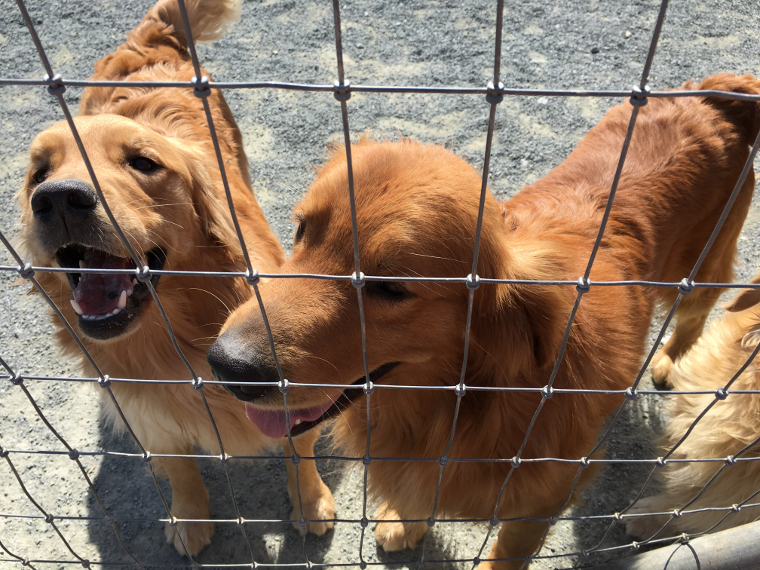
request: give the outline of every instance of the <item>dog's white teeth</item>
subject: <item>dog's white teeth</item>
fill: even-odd
[[[120,295],[118,303],[117,309],[114,313],[114,314],[119,311],[117,310],[123,310],[126,306],[127,295],[127,291],[123,290]]]
[[[77,314],[81,316],[85,314],[84,313],[83,311],[77,302],[77,301],[72,299],[70,302],[73,308]]]
[[[302,420],[300,419],[296,419],[295,424],[296,425],[298,425],[302,423]]]
[[[87,266],[84,260],[79,260],[79,267],[82,268],[87,268]]]

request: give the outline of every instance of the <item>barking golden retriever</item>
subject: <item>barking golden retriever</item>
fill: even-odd
[[[403,282],[403,276],[464,277],[471,269],[481,178],[466,162],[439,146],[363,141],[352,148],[361,266],[368,275],[400,277],[396,282],[368,280],[363,290],[370,377],[379,384],[454,387],[466,356],[466,386],[542,388],[549,379],[577,292],[573,287],[484,283],[474,294],[470,349],[464,354],[464,323],[469,293],[463,283]],[[336,415],[332,435],[351,454],[364,457],[369,427],[372,457],[425,458],[429,461],[371,461],[368,490],[381,502],[375,535],[386,551],[415,546],[428,527],[426,523],[400,523],[393,520],[435,517],[491,518],[511,462],[458,462],[467,458],[506,459],[516,456],[541,397],[539,392],[466,391],[461,401],[455,435],[441,479],[436,513],[432,513],[440,466],[451,432],[455,406],[454,390],[375,389],[367,424],[367,400],[360,390],[291,388],[288,405],[303,412],[291,427],[296,434]],[[651,99],[641,108],[609,222],[590,277],[596,281],[645,280],[677,282],[690,273],[740,175],[760,121],[757,105],[710,98]],[[558,168],[505,203],[486,196],[478,270],[479,277],[518,280],[576,280],[583,274],[604,211],[632,109],[628,102],[612,109]],[[261,287],[282,372],[292,383],[364,384],[358,297],[350,281],[275,278]],[[629,387],[641,365],[650,318],[658,299],[670,305],[678,293],[672,288],[592,287],[581,302],[554,387],[605,390]],[[621,404],[622,396],[558,394],[546,400],[521,457],[573,459],[576,463],[524,462],[515,469],[498,505],[498,518],[548,518],[556,515],[569,493],[581,459],[592,448],[605,416]],[[348,275],[354,272],[346,155],[338,150],[323,167],[294,215],[299,222],[292,256],[281,268],[281,272]],[[246,401],[248,417],[262,429],[286,431],[281,393],[260,383],[278,379],[258,305],[249,301],[233,313],[207,355],[216,377],[241,383],[237,396]],[[752,196],[754,177],[750,174],[697,279],[723,282],[731,277],[735,244]],[[548,522],[522,520],[503,523],[485,567],[518,568],[537,548]],[[718,291],[696,288],[682,303],[672,346],[683,347],[694,341]],[[756,93],[760,85],[752,77],[723,75],[684,87]]]
[[[155,270],[245,271],[242,249],[234,231],[202,103],[190,89],[157,89],[133,87],[126,83],[116,88],[86,88],[75,122],[107,202],[142,263]],[[132,275],[81,273],[79,268],[134,269],[134,264],[104,212],[67,123],[61,123],[41,133],[32,144],[30,166],[19,198],[22,208],[22,240],[36,265],[70,268],[70,273],[40,273],[39,281],[70,322],[75,322],[82,340],[102,370],[114,378],[188,380],[191,376],[175,351],[147,286]],[[219,454],[217,439],[198,392],[185,383],[153,385],[114,382],[112,389],[132,429],[146,449],[157,454],[189,454],[195,445]],[[252,291],[243,279],[152,275],[152,279],[182,349],[199,376],[212,378],[204,355],[231,309],[252,297]],[[116,51],[96,64],[94,80],[189,81],[194,74],[176,0],[160,0]],[[253,266],[261,271],[274,271],[285,258],[253,195],[240,133],[220,91],[212,90],[209,101],[235,206]],[[244,405],[218,386],[203,388],[227,454],[254,455],[277,444],[245,419]],[[172,514],[179,519],[209,519],[208,496],[195,460],[155,458],[154,462],[168,475],[172,489]],[[311,460],[300,464],[301,495],[309,530],[320,535],[332,526],[334,502]],[[239,7],[232,2],[189,0],[187,6],[195,40],[218,38],[224,26],[237,18]],[[166,527],[167,539],[182,553],[195,554],[208,544],[214,529],[210,523],[182,523]],[[312,456],[316,431],[296,441],[301,456]],[[56,337],[65,351],[81,355],[67,332],[60,326]],[[296,506],[292,517],[301,518],[295,495],[293,466],[289,464],[289,490]],[[106,416],[118,424],[116,409],[108,398],[102,398]],[[94,374],[82,358],[84,374]]]
[[[716,402],[716,394],[708,394],[676,395],[669,397],[668,406],[671,412],[661,444],[666,452],[676,445],[709,404],[716,403],[699,421],[689,436],[670,457],[674,459],[725,459],[736,456],[737,461],[672,463],[660,471],[663,489],[660,494],[639,501],[629,512],[638,514],[671,512],[675,510],[723,509],[689,513],[674,518],[669,515],[630,518],[625,521],[628,534],[645,539],[653,536],[669,523],[658,536],[674,536],[683,533],[698,533],[735,527],[755,520],[760,513],[758,508],[744,507],[736,513],[730,510],[733,505],[760,503],[753,497],[760,489],[760,463],[755,460],[760,454],[757,446],[743,450],[760,439],[760,396],[751,394],[733,394]],[[760,340],[760,290],[743,290],[726,307],[728,311],[720,320],[713,322],[692,348],[676,363],[668,378],[674,389],[681,391],[715,391],[725,386],[742,368],[755,350]],[[760,375],[757,358],[731,384],[730,391],[760,389]],[[696,496],[709,482],[709,486],[701,496]],[[760,275],[753,282],[760,282]]]

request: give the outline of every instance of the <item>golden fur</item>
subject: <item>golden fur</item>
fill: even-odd
[[[713,322],[692,348],[676,363],[668,378],[674,389],[681,391],[714,391],[726,385],[747,361],[760,340],[760,296],[757,290],[744,290],[727,307],[729,311],[719,320]],[[737,461],[733,466],[725,466],[724,462],[672,463],[660,470],[663,489],[658,495],[640,500],[629,513],[667,512],[676,509],[728,508],[749,499],[749,505],[760,501],[749,498],[760,490],[760,463],[756,461]],[[760,395],[734,394],[715,404],[670,458],[675,459],[695,459],[726,458],[737,453],[760,437]],[[668,452],[681,439],[697,418],[715,399],[715,394],[673,395],[668,398],[669,419],[660,445]],[[738,512],[732,513],[719,525],[714,528],[730,511],[708,511],[684,515],[671,521],[658,537],[726,529],[753,521],[760,515],[759,508],[743,508]],[[650,538],[668,522],[671,516],[652,516],[627,519],[626,527],[629,534],[644,539]],[[729,390],[758,390],[760,386],[758,364],[756,358],[733,383]],[[702,496],[685,508],[722,467],[722,472],[710,485]],[[760,457],[760,449],[753,447],[739,456],[744,459]],[[760,282],[757,276],[752,282]]]
[[[700,98],[652,99],[641,110],[607,228],[590,279],[678,281],[689,274],[739,176],[758,126],[758,105]],[[479,174],[463,160],[439,146],[363,141],[352,147],[361,265],[366,275],[462,277],[470,272],[481,182]],[[576,281],[583,273],[602,217],[632,109],[628,102],[612,109],[559,167],[503,204],[486,196],[478,270],[481,278]],[[376,383],[451,387],[460,381],[468,291],[463,284],[429,283],[384,284],[368,280],[363,290],[369,370],[384,374]],[[548,381],[577,291],[571,286],[483,285],[475,292],[466,385],[542,388]],[[347,384],[364,378],[357,293],[349,282],[305,279],[273,279],[261,287],[283,373],[292,382]],[[677,293],[671,289],[634,287],[593,287],[582,299],[554,388],[623,389],[631,384],[641,364],[650,320],[657,299],[670,304]],[[323,167],[294,215],[300,223],[292,253],[281,272],[349,275],[354,271],[345,152],[338,150]],[[377,389],[371,397],[371,456],[440,458],[447,446],[455,407],[454,391]],[[519,448],[540,399],[540,394],[469,391],[462,399],[450,458],[512,458]],[[522,456],[578,459],[590,451],[606,415],[620,406],[623,397],[556,394],[544,404]],[[387,519],[426,519],[432,515],[439,462],[373,461],[369,467],[369,491],[382,504],[375,517]],[[555,516],[568,495],[579,464],[524,463],[512,473],[498,509],[499,518]],[[449,462],[443,471],[436,517],[490,518],[510,463]],[[251,381],[277,379],[258,306],[250,301],[231,314],[212,350],[246,356]],[[736,241],[751,199],[755,179],[750,176],[697,279],[720,282],[730,278]],[[547,523],[526,521],[503,523],[489,558],[482,567],[517,568],[536,550]],[[333,424],[333,438],[350,454],[363,457],[367,440],[366,399],[360,391]],[[697,289],[682,304],[673,344],[679,349],[692,343],[717,294],[714,290]],[[428,528],[425,523],[404,524],[378,523],[375,533],[381,546],[389,551],[414,546]],[[324,406],[339,398],[343,389],[323,390],[292,387],[288,398],[292,408]],[[760,86],[753,78],[724,75],[710,78],[694,87],[756,92]],[[249,410],[282,411],[282,396],[275,389],[248,400]],[[225,375],[224,360],[211,366],[217,374]]]
[[[85,89],[76,124],[107,201],[123,231],[140,256],[159,245],[166,253],[165,270],[245,271],[245,263],[232,223],[201,100],[189,89],[151,89],[125,86]],[[66,226],[61,237],[53,237],[34,211],[31,200],[42,186],[73,180],[86,188],[91,180],[65,121],[41,133],[31,145],[31,164],[19,198],[22,209],[22,241],[36,265],[57,266],[57,248],[76,242],[106,252],[112,262],[129,256],[99,204],[84,222]],[[158,309],[147,294],[140,312],[119,336],[105,340],[88,336],[70,303],[73,291],[63,273],[38,273],[39,281],[78,333],[101,369],[114,378],[189,380],[191,376],[173,348]],[[191,453],[194,445],[219,454],[218,443],[198,392],[188,385],[114,383],[111,388],[134,433],[151,453]],[[252,290],[243,279],[162,276],[156,287],[181,348],[199,377],[212,379],[205,355],[230,310],[252,297]],[[115,52],[97,63],[93,80],[155,80],[188,81],[194,75],[176,1],[160,0]],[[274,271],[285,258],[253,195],[240,133],[220,90],[212,90],[209,100],[241,229],[254,267],[265,272]],[[262,435],[246,418],[243,405],[220,386],[205,386],[204,391],[228,455],[256,455],[278,443]],[[195,460],[154,458],[154,463],[168,475],[172,489],[172,514],[179,519],[209,519],[208,496]],[[302,462],[299,472],[305,519],[312,519],[308,530],[322,535],[332,524],[334,503],[313,462]],[[213,39],[236,17],[240,6],[231,1],[189,0],[187,5],[196,40]],[[214,528],[210,523],[182,523],[165,527],[168,540],[183,554],[182,540],[192,555],[209,543]],[[82,355],[56,318],[58,343],[68,354]],[[295,441],[298,453],[311,457],[316,431]],[[137,171],[133,166],[136,155],[161,166],[150,172]],[[119,426],[116,409],[101,389],[104,414]],[[295,503],[293,466],[289,465],[289,490]],[[91,377],[94,372],[82,357],[83,374]],[[292,517],[302,516],[296,505]]]

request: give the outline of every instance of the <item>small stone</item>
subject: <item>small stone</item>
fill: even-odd
[[[594,47],[591,49],[591,53],[594,54],[600,53],[598,52],[600,51],[599,47]]]
[[[625,31],[624,36],[626,39],[631,37],[632,35],[633,34],[629,31]]]
[[[278,50],[273,50],[272,53],[274,55],[278,55]]]

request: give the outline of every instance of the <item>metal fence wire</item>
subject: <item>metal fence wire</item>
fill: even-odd
[[[760,459],[746,456],[757,440],[731,457],[675,459],[673,454],[715,404],[730,394],[760,394],[760,390],[731,391],[734,381],[750,365],[760,347],[722,388],[713,393],[714,399],[695,420],[681,440],[661,457],[634,459],[605,458],[601,451],[630,407],[645,398],[664,398],[688,392],[641,389],[641,381],[683,298],[698,287],[740,288],[760,285],[694,282],[695,278],[752,167],[760,142],[759,135],[722,215],[693,270],[678,283],[638,282],[593,282],[588,279],[602,240],[639,111],[649,98],[709,96],[760,102],[760,96],[710,91],[655,91],[647,85],[668,9],[668,0],[662,0],[658,8],[644,7],[640,11],[655,14],[647,55],[635,88],[618,90],[530,89],[505,87],[502,60],[504,0],[494,4],[495,22],[491,81],[480,87],[365,85],[350,83],[344,68],[340,1],[332,0],[337,78],[333,85],[263,81],[211,82],[203,76],[183,0],[178,0],[196,76],[191,82],[129,82],[133,85],[191,90],[202,100],[228,204],[248,269],[244,272],[184,272],[144,268],[107,204],[64,95],[68,89],[92,86],[118,86],[119,82],[70,79],[58,74],[48,51],[54,46],[43,44],[23,0],[15,1],[35,46],[46,77],[38,79],[0,78],[0,86],[22,86],[37,93],[41,87],[57,102],[73,134],[95,190],[117,234],[138,269],[107,271],[132,274],[148,287],[179,358],[187,368],[187,390],[196,390],[215,431],[218,448],[211,454],[168,455],[152,453],[137,438],[111,389],[115,382],[157,384],[178,381],[111,377],[100,367],[35,277],[40,272],[65,271],[59,268],[31,266],[20,256],[3,227],[0,239],[13,260],[0,269],[30,283],[45,300],[94,369],[97,377],[28,375],[6,355],[0,354],[1,378],[25,396],[38,418],[61,445],[53,449],[29,440],[27,449],[0,447],[6,469],[2,476],[4,489],[18,485],[35,514],[23,514],[18,511],[0,513],[0,562],[39,568],[54,565],[137,567],[337,567],[456,565],[473,567],[485,558],[496,527],[505,520],[497,516],[499,501],[515,469],[527,462],[561,462],[577,464],[577,476],[562,508],[547,520],[551,528],[568,521],[597,522],[606,530],[588,538],[586,548],[546,548],[548,529],[537,552],[523,561],[523,568],[532,562],[564,567],[590,564],[601,555],[625,555],[637,552],[642,546],[668,544],[674,539],[661,536],[663,529],[645,541],[609,545],[610,532],[627,518],[657,514],[675,517],[698,511],[723,511],[723,521],[743,508],[760,506],[760,489],[742,504],[715,508],[690,508],[707,488],[674,512],[638,514],[627,513],[636,500],[651,490],[654,472],[669,462],[713,462],[719,470],[715,477],[735,463]],[[475,550],[441,558],[428,543],[433,533],[427,532],[420,547],[391,559],[378,560],[366,531],[376,521],[368,515],[367,470],[371,461],[432,461],[428,458],[379,458],[370,456],[370,425],[368,412],[366,456],[354,457],[318,454],[314,457],[284,457],[295,466],[297,495],[299,503],[298,468],[301,461],[329,460],[331,466],[359,465],[361,473],[361,518],[335,518],[336,523],[357,529],[356,541],[345,557],[315,560],[308,550],[306,535],[290,544],[299,561],[285,563],[262,557],[254,543],[260,525],[308,521],[254,518],[256,513],[241,506],[239,498],[247,492],[231,475],[231,459],[273,462],[272,456],[239,457],[227,454],[204,394],[205,387],[224,383],[199,377],[181,350],[159,296],[150,279],[154,275],[212,276],[219,279],[245,278],[255,292],[275,359],[275,345],[259,290],[259,280],[305,278],[349,281],[355,287],[359,303],[365,383],[341,386],[347,390],[363,390],[368,409],[374,390],[421,390],[419,386],[373,384],[370,378],[362,287],[368,282],[385,280],[452,283],[468,289],[467,311],[464,320],[464,357],[457,385],[425,388],[452,391],[457,401],[447,447],[441,459],[433,509],[425,522],[432,526],[483,523]],[[470,273],[443,278],[364,275],[360,257],[352,170],[350,108],[355,94],[475,95],[484,98],[489,108],[483,157],[481,197]],[[570,98],[629,98],[633,108],[604,216],[583,274],[575,281],[515,281],[478,277],[479,246],[497,114],[503,101],[517,97]],[[237,219],[208,98],[212,90],[279,90],[332,93],[339,104],[343,139],[347,151],[348,180],[353,236],[354,271],[351,275],[265,274],[252,265]],[[543,388],[506,388],[467,386],[466,371],[473,303],[480,287],[500,283],[576,288],[576,297],[554,367]],[[585,293],[596,287],[642,287],[648,286],[677,288],[679,296],[667,312],[639,372],[626,390],[580,390],[553,388],[574,319]],[[202,521],[237,527],[245,559],[202,556],[203,562],[189,555],[185,563],[161,564],[124,529],[136,522],[140,532],[155,532],[156,524],[183,522],[172,513],[165,486],[153,470],[155,457],[179,457],[219,462],[234,517]],[[457,431],[457,416],[461,400],[475,391],[534,392],[542,396],[515,457],[459,459],[447,457]],[[624,395],[625,400],[607,423],[595,446],[583,457],[571,460],[548,457],[526,458],[522,455],[547,398],[591,393]],[[59,383],[97,383],[115,406],[137,451],[101,450],[90,441],[72,441],[46,416],[45,407],[27,387],[34,383],[44,392]],[[445,519],[436,516],[439,488],[446,465],[454,461],[505,462],[511,464],[490,519],[476,520]],[[92,477],[91,460],[110,456],[144,464],[155,486],[155,495],[165,514],[157,519],[124,518],[113,514],[113,498],[106,499]],[[583,470],[593,464],[616,465],[637,464],[649,473],[631,501],[604,506],[604,514],[579,514],[566,510]],[[20,468],[20,462],[42,456],[67,456],[76,466],[99,512],[89,517],[64,515],[35,495],[34,485],[55,473],[36,474]],[[70,522],[106,523],[122,554],[113,558],[91,559],[71,543]],[[59,541],[68,554],[58,558],[45,558],[46,545],[30,548],[16,543],[7,521],[45,522],[45,541]],[[287,415],[289,391],[309,387],[333,388],[337,385],[289,383],[278,366],[279,382],[266,385],[280,386]],[[105,273],[102,269],[81,268],[82,273]]]

